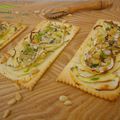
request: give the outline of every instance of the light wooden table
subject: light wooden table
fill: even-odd
[[[12,109],[12,114],[5,120],[120,120],[120,96],[117,101],[113,102],[109,102],[102,99],[97,98],[84,92],[80,90],[64,84],[55,81],[57,77],[63,69],[65,66],[71,59],[86,37],[90,31],[92,26],[95,24],[96,20],[101,19],[109,19],[113,20],[120,21],[120,0],[114,0],[114,5],[112,8],[100,11],[84,11],[76,13],[72,16],[70,16],[64,17],[65,20],[76,25],[80,26],[81,30],[59,56],[56,60],[46,72],[36,86],[32,92],[25,89],[19,90],[16,89],[14,85],[10,80],[6,79],[2,76],[0,76],[0,120],[2,120],[1,116],[2,116],[4,109],[5,111],[8,107]],[[27,31],[26,31],[15,40],[14,43],[16,43],[38,23],[43,19],[45,19],[40,16],[37,16],[33,14],[27,15],[10,15],[0,14],[1,21],[2,20],[7,20],[13,22],[17,22],[21,21],[29,25],[29,27]],[[40,3],[39,4],[33,3],[25,3],[17,4],[18,7],[13,9],[14,11],[27,12],[32,12],[37,9],[41,9],[51,5],[66,4],[68,3]],[[23,100],[17,104],[13,106],[9,107],[6,102],[13,97],[17,90],[21,92],[23,96]],[[66,95],[70,98],[73,103],[72,106],[64,106],[58,99],[60,95]],[[15,45],[12,42],[10,45],[5,48],[5,49],[9,49],[10,47]]]

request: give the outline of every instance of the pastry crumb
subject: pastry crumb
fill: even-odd
[[[19,14],[19,11],[15,11],[15,14]]]
[[[65,106],[66,105],[67,106],[72,105],[71,99],[70,101],[69,98],[67,96],[63,95],[62,94],[59,98],[59,101],[63,102]]]
[[[7,104],[9,105],[13,105],[17,102],[16,99],[12,98],[14,99],[10,99]]]
[[[5,110],[2,117],[5,118],[6,118],[11,114],[11,110],[10,109],[6,109],[8,110]]]
[[[22,96],[18,91],[15,96],[16,101],[18,101],[22,100]]]
[[[39,14],[41,12],[39,10],[35,10],[34,12],[35,14]]]
[[[74,16],[72,14],[68,14],[67,16]]]
[[[68,106],[73,104],[72,103],[70,100],[66,100],[64,103],[64,105]]]
[[[64,102],[69,99],[68,98],[68,97],[64,95],[62,95],[59,97],[59,101]]]

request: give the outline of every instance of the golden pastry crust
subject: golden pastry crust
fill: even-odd
[[[82,85],[82,82],[81,85],[76,83],[71,76],[70,73],[69,69],[71,68],[65,68],[62,73],[61,73],[57,79],[58,82],[61,82],[72,86],[80,89],[97,97],[102,98],[106,100],[113,101],[117,99],[119,95],[120,91],[120,87],[119,87],[116,89],[112,91],[98,91],[94,89],[89,87],[90,86],[86,86]]]

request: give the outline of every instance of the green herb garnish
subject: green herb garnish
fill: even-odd
[[[40,38],[45,34],[41,32],[40,32],[34,36],[34,39],[39,41],[38,42],[42,39]]]
[[[14,5],[2,4],[0,5],[0,9],[7,9],[17,7]]]
[[[0,39],[1,41],[4,36],[3,34],[0,34]]]
[[[100,78],[91,78],[91,80],[98,80]]]
[[[23,71],[26,73],[28,73],[30,69],[28,68],[27,68]]]
[[[107,56],[102,50],[100,56],[100,57],[104,59],[108,58],[107,57]]]
[[[93,64],[92,63],[91,68],[95,68],[100,65],[98,64]]]

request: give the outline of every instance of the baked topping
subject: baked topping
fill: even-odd
[[[41,30],[40,30],[37,32],[31,32],[30,37],[30,41],[25,41],[22,43],[23,45],[21,50],[20,51],[19,55],[15,55],[16,60],[18,64],[16,65],[18,66],[14,65],[16,67],[22,66],[20,67],[25,67],[30,65],[36,61],[38,59],[42,57],[43,58],[42,56],[46,56],[43,54],[49,55],[45,53],[49,53],[54,51],[54,50],[58,48],[63,44],[64,44],[65,41],[63,39],[68,33],[68,31],[71,26],[59,25],[51,23],[49,23],[46,27]]]
[[[94,49],[93,51],[89,51],[89,52],[85,54],[85,59],[86,57],[85,61],[86,65],[90,67],[92,71],[95,71],[99,73],[103,73],[111,69],[114,65],[114,58],[110,50],[108,50],[102,49],[104,50],[98,49],[99,50]]]
[[[73,27],[71,26],[59,25],[51,23],[50,23],[42,30],[40,30],[36,32],[31,32],[30,37],[31,42],[34,44],[56,44],[61,42],[65,36],[65,35],[69,34],[69,28]]]
[[[8,40],[7,41],[11,38],[9,37],[13,37],[12,36],[15,32],[21,28],[21,24],[16,24],[16,25],[5,22],[1,22],[0,25],[0,44],[1,44],[6,41],[4,40]]]
[[[105,82],[110,81],[117,77],[118,76],[114,74],[110,74],[108,73],[101,75],[88,72],[90,71],[80,70],[79,66],[75,65],[77,66],[72,67],[71,70],[72,74],[73,74],[79,79],[85,82],[93,83],[100,82]]]
[[[7,29],[8,25],[9,24],[6,24],[0,23],[0,33],[2,33]]]
[[[95,26],[91,34],[90,42],[88,43],[91,44],[87,46],[82,53],[81,55],[80,53],[79,63],[77,63],[72,67],[71,68],[71,74],[74,80],[75,77],[77,83],[80,84],[81,81],[84,84],[89,84],[89,86],[97,90],[101,91],[112,90],[117,89],[117,88],[119,85],[119,76],[115,73],[119,68],[119,64],[120,60],[119,56],[120,50],[120,26],[110,21],[105,21]],[[80,83],[79,81],[80,79]]]
[[[21,65],[24,67],[30,65],[32,61],[36,59],[38,56],[37,54],[40,54],[42,51],[37,48],[36,48],[27,42],[24,42],[23,44],[23,48],[20,52],[19,56],[17,57],[16,58],[16,59],[20,66]]]
[[[85,55],[85,62],[88,67],[92,69],[91,70],[95,71],[101,74],[102,73],[106,72],[111,69],[114,65],[115,60],[116,56],[120,51],[120,26],[117,26],[119,25],[112,23],[114,22],[109,22],[105,21],[103,25],[98,26],[98,25],[94,28],[95,30],[94,38],[92,38],[94,42],[94,44],[92,48],[90,48],[90,49]]]
[[[72,25],[65,24],[61,23],[60,24],[56,22],[46,22],[45,26],[43,26],[40,30],[39,26],[40,27],[38,24],[39,27],[32,31],[29,35],[25,37],[23,41],[20,42],[20,45],[18,45],[13,49],[10,50],[9,53],[12,56],[6,60],[6,65],[16,72],[16,77],[18,73],[20,75],[18,76],[23,78],[25,76],[29,77],[30,75],[35,74],[39,71],[39,67],[38,66],[46,60],[55,50],[59,48],[67,42],[69,41],[69,34],[73,29],[72,30]],[[35,66],[37,69],[37,71],[34,71]]]

